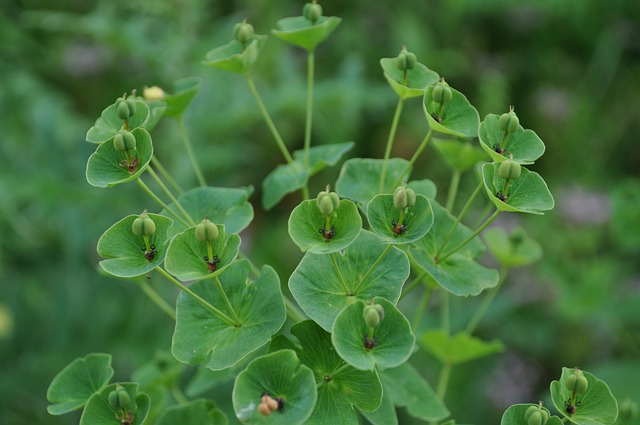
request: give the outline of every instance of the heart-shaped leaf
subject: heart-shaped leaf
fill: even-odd
[[[248,74],[252,66],[257,59],[259,51],[265,43],[267,36],[263,35],[254,35],[252,40],[245,46],[240,42],[234,39],[225,45],[214,49],[210,51],[206,54],[205,59],[202,63],[207,66],[241,74]]]
[[[178,424],[209,425],[226,425],[228,422],[226,415],[216,406],[214,402],[210,400],[198,399],[185,404],[168,407],[155,423],[157,425],[174,425]]]
[[[218,224],[219,235],[217,239],[211,243],[213,259],[209,252],[207,243],[197,240],[195,233],[195,227],[188,228],[174,237],[168,247],[166,258],[166,267],[167,271],[182,281],[187,281],[204,278],[230,264],[237,257],[241,241],[237,234],[232,234],[228,236],[223,225]],[[219,261],[215,263],[216,256]]]
[[[572,398],[572,392],[567,388],[565,383],[569,376],[574,373],[574,369],[570,368],[563,368],[560,381],[555,380],[551,382],[550,387],[551,396],[553,404],[558,411],[572,423],[580,425],[607,425],[612,424],[616,421],[618,414],[618,408],[616,400],[605,382],[597,378],[589,372],[582,371],[588,382],[588,387],[586,392],[577,395],[577,401],[581,404],[576,409],[574,414],[570,415],[567,411],[565,403]]]
[[[220,370],[232,366],[263,345],[279,330],[286,318],[286,312],[277,273],[270,266],[263,266],[259,277],[254,281],[249,280],[250,263],[245,260],[237,260],[218,277],[231,305],[239,319],[240,327],[229,323],[211,312],[191,296],[183,292],[178,298],[176,308],[177,319],[172,344],[172,352],[179,361],[193,365],[207,362],[207,367],[215,370]],[[201,280],[189,286],[191,291],[220,310],[226,311],[226,304],[219,290],[211,280]]]
[[[554,208],[554,200],[543,178],[538,174],[521,167],[521,174],[519,178],[510,180],[505,194],[505,181],[499,176],[498,169],[500,164],[497,163],[483,164],[482,170],[483,180],[488,197],[496,206],[501,211],[530,213],[532,214],[543,215],[545,211],[550,210]],[[507,197],[506,203],[498,197],[498,193]]]
[[[197,77],[187,77],[174,82],[174,94],[167,94],[164,99],[166,103],[166,109],[164,112],[164,116],[176,117],[181,115],[188,106],[199,90],[203,81]]]
[[[404,244],[413,242],[421,238],[428,233],[433,223],[433,211],[430,203],[428,199],[421,195],[416,195],[416,201],[414,205],[406,209],[402,223],[399,222],[400,210],[394,206],[394,196],[390,194],[378,195],[371,200],[367,207],[367,217],[372,229],[384,242],[392,244]]]
[[[138,393],[138,383],[121,383],[119,384],[111,384],[100,391],[92,395],[85,407],[80,420],[80,425],[113,425],[123,423],[126,418],[128,424],[133,425],[142,425],[147,417],[150,406],[150,399],[148,395],[144,393]],[[108,398],[110,393],[116,389],[116,385],[118,385],[127,391],[131,399],[130,405],[125,410],[129,415],[123,417],[120,409],[114,409],[110,404]]]
[[[463,173],[471,168],[479,162],[487,159],[487,154],[481,149],[466,141],[451,139],[434,139],[432,143],[435,149],[443,158],[449,167],[455,171]]]
[[[298,150],[293,153],[294,162],[291,164],[282,164],[277,166],[275,170],[270,173],[263,182],[263,207],[267,210],[272,208],[286,195],[302,188],[307,183],[308,179],[326,167],[335,165],[340,161],[344,154],[353,148],[354,142],[349,142],[345,143],[325,145],[310,147],[308,162],[305,163],[303,150]]]
[[[384,318],[376,328],[371,339],[370,328],[366,325],[363,313],[366,304],[362,301],[358,300],[345,308],[335,320],[332,331],[332,341],[337,353],[348,363],[357,369],[364,370],[386,369],[396,367],[408,360],[414,350],[415,337],[411,330],[411,326],[405,316],[390,302],[383,298],[376,297],[375,302],[384,308]]]
[[[297,17],[291,17],[282,19],[277,22],[277,29],[272,30],[273,34],[282,40],[288,43],[305,49],[309,51],[313,51],[317,45],[326,39],[336,28],[341,23],[342,19],[337,17],[321,17],[314,23],[302,16]]]
[[[473,360],[482,357],[503,351],[504,347],[500,341],[495,340],[490,342],[486,342],[462,332],[455,335],[448,335],[440,330],[432,330],[425,333],[419,340],[421,346],[437,358],[441,363],[452,366]]]
[[[394,91],[403,99],[415,97],[423,96],[427,87],[439,81],[439,75],[435,72],[429,69],[424,65],[417,62],[415,68],[406,71],[406,82],[405,79],[405,71],[398,69],[396,62],[397,58],[382,58],[380,62],[385,77]]]
[[[101,143],[109,140],[115,136],[124,126],[124,120],[118,117],[116,110],[116,102],[105,109],[92,127],[88,131],[86,137],[87,141],[93,143]],[[129,130],[144,126],[149,114],[149,107],[141,100],[135,100],[136,108],[136,113],[127,120]]]
[[[490,252],[493,254],[503,267],[517,267],[531,264],[539,260],[542,256],[542,247],[525,232],[523,228],[517,227],[509,235],[506,230],[501,228],[493,228],[488,230],[483,234],[485,242]]]
[[[362,230],[358,238],[342,253],[323,255],[308,252],[290,277],[289,288],[292,294],[306,314],[327,331],[331,330],[336,316],[347,306],[358,300],[368,301],[374,296],[381,296],[394,303],[398,301],[402,287],[409,274],[410,265],[406,254],[397,248],[384,243],[373,233]]]
[[[509,158],[509,154],[513,155],[513,160],[523,164],[531,164],[544,154],[545,148],[544,144],[534,131],[527,129],[526,131],[521,125],[515,133],[508,133],[503,147],[502,145],[505,134],[499,127],[498,123],[500,115],[488,114],[480,125],[479,133],[480,145],[491,157],[493,162],[501,162]],[[505,154],[496,151],[501,149]]]
[[[243,423],[254,424],[285,424],[292,425],[305,424],[312,412],[316,403],[317,396],[316,383],[312,370],[301,363],[293,350],[281,350],[258,358],[250,363],[237,377],[232,394],[234,408],[237,416]],[[261,415],[257,410],[262,398],[266,394],[278,401],[279,407],[268,416]]]
[[[534,404],[517,404],[509,407],[505,412],[502,417],[500,425],[529,425],[528,419],[525,419],[525,415],[528,409],[532,406],[538,406]],[[556,416],[551,416],[550,411],[542,406],[542,410],[546,411],[548,416],[548,420],[544,425],[562,425],[562,420]]]
[[[47,407],[48,413],[52,415],[61,415],[82,408],[90,397],[106,385],[114,374],[111,364],[111,354],[93,353],[81,358],[75,359],[54,377],[47,391],[47,400],[52,404]]]
[[[469,102],[463,94],[452,88],[453,97],[450,101],[445,103],[441,114],[439,118],[433,118],[438,116],[440,107],[434,108],[432,104],[433,98],[432,94],[434,86],[429,86],[426,90],[423,105],[424,109],[430,128],[437,132],[445,134],[449,134],[460,137],[477,137],[480,121],[478,112]]]
[[[89,158],[86,170],[86,179],[92,186],[104,188],[113,186],[133,180],[137,178],[143,173],[150,161],[153,154],[153,147],[150,135],[145,129],[140,127],[133,130],[132,133],[136,140],[136,149],[129,152],[129,158],[126,153],[116,150],[112,141],[100,144],[96,150]]]
[[[304,201],[293,210],[289,219],[288,228],[290,237],[303,252],[324,253],[324,254],[339,251],[350,245],[358,236],[362,227],[362,220],[355,204],[349,200],[341,200],[339,206],[330,217],[330,221],[327,226],[327,218],[321,213],[315,199]]]
[[[152,247],[148,252],[143,236],[136,236],[132,230],[132,225],[138,215],[130,215],[119,221],[103,233],[98,242],[97,247],[98,254],[105,259],[100,262],[100,266],[109,274],[123,278],[127,278],[145,275],[161,265],[165,258],[169,244],[167,235],[173,223],[171,219],[159,214],[147,214],[156,223],[156,232],[149,237]]]

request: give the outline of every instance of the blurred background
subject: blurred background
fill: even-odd
[[[545,399],[550,381],[559,378],[562,366],[578,366],[607,381],[616,397],[640,400],[640,147],[640,3],[634,0],[446,0],[380,2],[324,0],[324,14],[343,17],[343,23],[316,52],[316,95],[313,143],[357,142],[351,156],[381,157],[397,99],[383,77],[378,59],[397,55],[403,44],[468,98],[481,114],[502,113],[514,104],[522,125],[535,130],[548,147],[546,153],[532,168],[544,177],[556,199],[556,208],[542,217],[507,216],[499,225],[521,224],[544,247],[545,257],[535,265],[512,273],[476,333],[484,339],[499,339],[507,346],[505,352],[455,368],[446,401],[458,423],[495,424],[508,404]],[[134,183],[103,190],[92,187],[85,181],[86,160],[96,147],[83,139],[103,109],[124,92],[157,84],[170,90],[174,80],[196,74],[205,84],[185,114],[187,127],[209,185],[231,187],[253,185],[256,220],[243,235],[243,245],[255,263],[271,263],[279,273],[284,285],[302,255],[286,236],[286,219],[300,196],[289,196],[271,212],[262,211],[260,182],[282,160],[242,77],[200,65],[207,51],[229,41],[233,25],[246,17],[260,34],[268,34],[280,17],[300,15],[303,1],[127,0],[7,0],[0,5],[0,409],[2,424],[77,424],[78,416],[49,417],[45,392],[54,375],[75,358],[91,352],[113,353],[117,379],[125,380],[159,350],[170,350],[173,323],[131,283],[102,276],[97,269],[96,243],[102,232],[125,215],[158,209]],[[253,77],[287,145],[301,148],[303,138],[306,59],[305,54],[270,37],[257,63]],[[158,157],[185,188],[197,184],[181,144],[175,120],[165,119],[152,133]],[[409,157],[428,129],[418,99],[405,104],[393,155]],[[437,154],[429,148],[420,160],[414,177],[428,177],[437,182],[442,202],[451,176]],[[479,301],[462,299],[452,305],[454,331],[465,323]],[[435,360],[422,350],[411,361],[435,385],[438,371]],[[312,193],[335,181],[339,166],[312,179]],[[473,173],[463,175],[459,205],[476,184]],[[155,287],[170,301],[177,293],[160,279]],[[400,423],[413,423],[402,415]]]

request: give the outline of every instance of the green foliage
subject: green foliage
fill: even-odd
[[[498,175],[498,170],[499,164],[493,163],[483,165],[482,170],[483,181],[485,186],[486,192],[490,199],[500,211],[517,212],[521,212],[542,215],[546,211],[553,209],[555,202],[545,182],[539,174],[530,171],[523,167],[519,178],[511,180],[505,194],[506,181]],[[506,202],[498,198],[498,191],[508,198]]]
[[[441,331],[436,330],[424,333],[419,342],[422,346],[442,363],[446,365],[455,365],[470,361],[481,357],[501,352],[505,349],[503,345],[500,341],[484,342],[479,339],[464,333],[460,333],[455,335],[448,335]]]

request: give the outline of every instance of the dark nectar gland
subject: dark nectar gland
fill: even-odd
[[[322,236],[325,240],[330,240],[334,237],[336,232],[334,226],[330,226],[332,227],[328,230],[327,231],[325,227],[318,229],[318,231]]]
[[[500,200],[505,203],[507,203],[508,197],[509,196],[505,194],[504,196],[502,193],[502,191],[498,191],[496,194],[496,197]]]
[[[140,159],[134,156],[130,160],[126,159],[121,160],[119,164],[120,167],[127,169],[127,171],[131,174],[135,173],[137,170],[138,166],[140,163]]]
[[[216,254],[215,254],[211,260],[209,260],[209,257],[205,255],[203,258],[207,263],[208,271],[213,272],[217,270],[217,266],[221,261]]]
[[[493,147],[494,151],[499,154],[504,154],[504,149],[499,145],[501,144],[495,144]]]
[[[156,246],[152,243],[147,251],[146,246],[143,246],[142,249],[144,252],[144,258],[150,262],[154,260],[156,255],[157,255]]]
[[[377,339],[375,338],[371,338],[367,335],[365,335],[363,339],[364,347],[368,350],[370,350],[374,348],[377,344]]]
[[[393,226],[392,230],[396,235],[400,235],[404,233],[406,231],[407,227],[407,225],[405,224],[398,225],[398,224],[395,219],[392,222],[392,226]]]

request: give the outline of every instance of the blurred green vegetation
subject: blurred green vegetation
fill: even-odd
[[[556,198],[556,209],[543,217],[508,216],[498,224],[512,226],[521,222],[543,246],[546,254],[537,266],[513,272],[478,330],[480,337],[504,341],[507,352],[455,369],[446,402],[459,423],[495,424],[508,404],[544,399],[550,380],[559,378],[561,366],[580,366],[608,382],[616,396],[640,401],[640,190],[638,135],[640,131],[640,4],[633,0],[487,0],[407,1],[381,2],[324,0],[324,13],[344,18],[341,27],[317,52],[314,143],[358,142],[354,156],[381,157],[396,101],[382,76],[379,58],[395,56],[403,44],[469,98],[482,115],[504,112],[513,103],[523,126],[534,129],[547,145],[547,155],[533,168],[544,176]],[[134,184],[101,191],[88,185],[84,176],[86,160],[95,147],[83,141],[85,133],[106,106],[125,91],[155,84],[169,88],[174,80],[191,75],[201,76],[205,83],[187,113],[186,123],[209,183],[216,186],[255,185],[256,222],[242,237],[252,259],[276,266],[284,285],[301,255],[286,235],[286,219],[299,198],[292,195],[271,212],[260,211],[260,183],[281,159],[242,78],[199,65],[207,51],[229,40],[232,26],[246,16],[260,34],[267,34],[278,19],[299,14],[303,2],[172,0],[10,0],[0,5],[0,378],[0,417],[5,424],[64,424],[77,422],[77,416],[51,417],[46,412],[45,390],[53,376],[70,361],[89,352],[112,352],[117,379],[126,380],[159,349],[169,350],[173,325],[132,283],[106,278],[97,271],[96,241],[104,230],[125,215],[156,208]],[[305,92],[305,55],[270,37],[257,64],[255,80],[286,142],[292,147],[302,146]],[[175,122],[166,119],[152,132],[158,156],[184,187],[196,182],[181,146]],[[393,155],[409,157],[428,129],[418,100],[406,103]],[[435,179],[442,200],[448,187],[449,172],[430,149],[416,170],[416,176]],[[479,301],[463,299],[453,303],[454,329],[463,327]],[[419,351],[411,362],[435,385],[438,371],[434,359]],[[328,170],[313,180],[312,193],[335,181],[338,169]],[[151,281],[168,300],[176,297],[174,290],[155,277]],[[472,173],[463,176],[461,200],[475,185]],[[431,308],[422,326],[439,324]],[[409,317],[416,305],[405,303]]]

